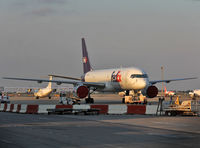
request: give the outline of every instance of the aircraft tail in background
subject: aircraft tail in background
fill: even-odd
[[[165,91],[164,92],[165,96],[174,96],[176,93],[173,91],[167,91],[166,85],[165,87]]]
[[[52,87],[52,82],[49,82],[47,88],[51,89]],[[49,76],[49,80],[52,80],[53,77],[51,76]]]
[[[166,85],[164,88],[164,92],[166,95],[167,92]]]

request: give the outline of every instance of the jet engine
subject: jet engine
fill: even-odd
[[[85,98],[88,94],[89,93],[89,89],[87,88],[88,87],[83,85],[79,85],[75,87],[73,91],[73,94],[77,97],[81,99]]]
[[[158,88],[156,86],[150,85],[152,86],[149,86],[145,89],[142,91],[142,94],[148,97],[149,98],[153,98],[157,96],[158,92]]]

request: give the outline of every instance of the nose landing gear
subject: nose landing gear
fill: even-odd
[[[125,93],[124,99],[123,97],[122,99],[122,103],[129,104],[147,104],[147,102],[146,97],[141,94],[140,92],[136,91],[131,91],[133,92],[130,96],[130,90],[126,90]]]

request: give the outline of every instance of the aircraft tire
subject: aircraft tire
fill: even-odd
[[[94,99],[92,98],[90,98],[90,103],[94,104],[92,103],[94,103]]]
[[[173,116],[176,116],[178,114],[175,112],[171,112],[172,117]]]
[[[89,99],[87,97],[85,100],[86,104],[90,103],[89,102]]]
[[[39,99],[38,95],[36,98],[37,99]]]
[[[47,98],[51,99],[51,96],[50,96]]]
[[[92,98],[87,98],[85,99],[86,103],[86,104],[93,103],[94,103],[94,99]]]
[[[122,103],[125,103],[125,98],[122,98]]]
[[[147,100],[145,99],[143,103],[144,105],[147,104]]]

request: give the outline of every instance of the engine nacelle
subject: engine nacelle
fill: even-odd
[[[81,99],[85,98],[88,94],[89,92],[89,88],[88,90],[87,86],[81,85],[77,86],[76,86],[73,91],[73,94],[77,97]]]
[[[158,88],[157,87],[152,85],[153,86],[148,86],[147,88],[142,91],[142,94],[148,97],[149,98],[153,98],[157,96],[158,92]]]

